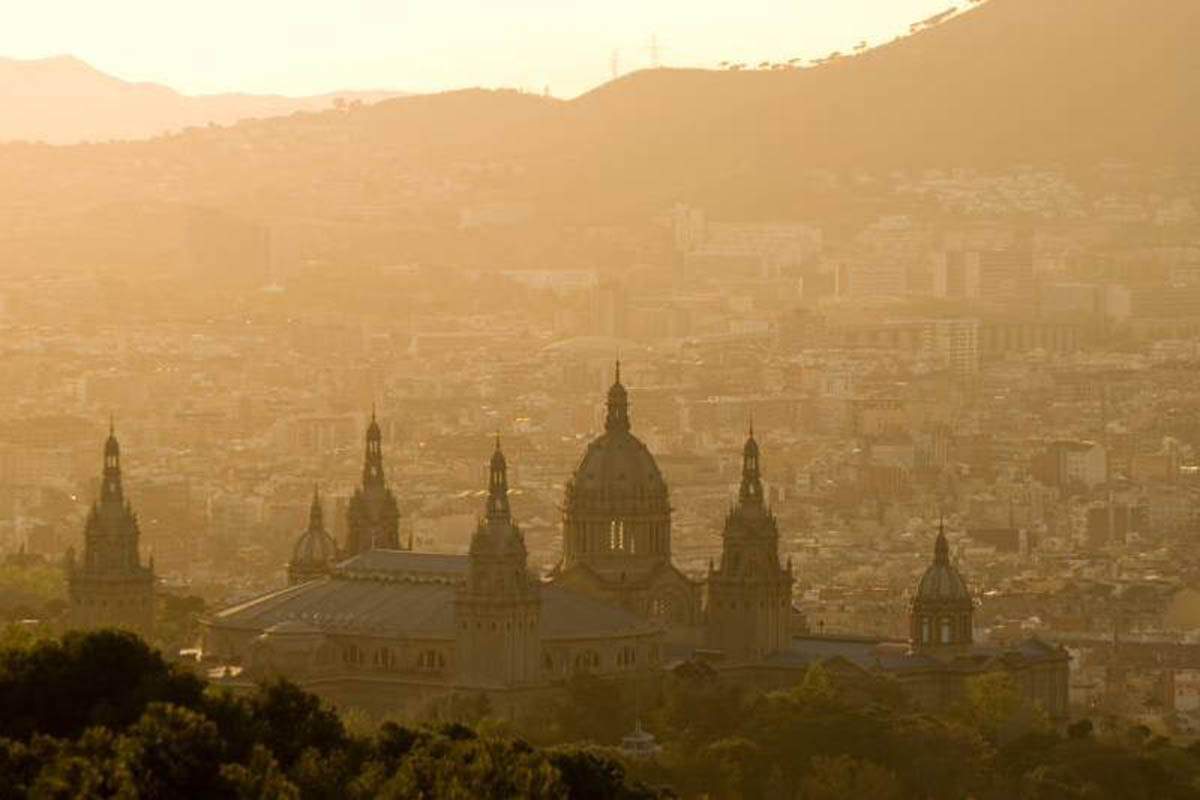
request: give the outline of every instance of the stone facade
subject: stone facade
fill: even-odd
[[[120,445],[111,430],[104,449],[100,496],[90,509],[85,525],[82,557],[78,560],[73,547],[67,554],[66,567],[69,602],[68,620],[70,627],[88,629],[106,627],[122,627],[148,636],[153,630],[155,613],[155,580],[153,564],[143,565],[139,551],[140,532],[137,518],[124,494],[120,462]]]
[[[353,556],[373,548],[398,550],[403,547],[399,537],[399,509],[395,496],[387,485],[384,471],[382,449],[382,433],[373,413],[366,437],[362,483],[350,499],[347,512],[348,529],[344,555]]]
[[[737,504],[726,518],[722,538],[722,553],[719,568],[710,568],[706,586],[706,646],[721,652],[731,661],[755,662],[787,648],[790,638],[793,577],[790,564],[786,567],[781,566],[778,553],[778,530],[774,516],[764,502],[759,449],[752,430],[743,450],[743,474]]]
[[[911,642],[798,636],[792,631],[793,566],[779,563],[777,523],[764,498],[759,447],[752,430],[743,450],[743,472],[737,500],[724,523],[721,559],[701,581],[684,576],[671,562],[671,513],[668,488],[650,451],[630,431],[628,400],[618,367],[608,398],[605,432],[590,443],[566,489],[563,514],[563,560],[547,582],[528,575],[525,542],[509,508],[506,460],[498,444],[489,464],[488,497],[466,555],[436,555],[380,546],[385,537],[351,534],[362,550],[331,564],[317,501],[293,558],[295,585],[224,610],[204,621],[206,659],[223,665],[216,675],[236,683],[280,673],[341,704],[386,713],[416,713],[438,698],[455,692],[486,693],[498,713],[541,701],[560,691],[569,677],[582,671],[611,679],[659,676],[666,665],[699,665],[738,682],[766,688],[794,685],[814,663],[867,690],[879,676],[895,679],[921,706],[944,711],[963,697],[970,678],[998,670],[1013,674],[1026,697],[1057,717],[1066,715],[1069,660],[1064,650],[1035,640],[1004,648],[974,644],[972,627],[974,598],[951,561],[945,535],[939,532],[934,559],[913,597]],[[371,422],[363,486],[383,487],[378,428]]]

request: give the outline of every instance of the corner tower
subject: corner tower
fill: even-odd
[[[928,567],[920,582],[912,603],[910,632],[913,648],[920,650],[932,650],[970,645],[973,641],[973,598],[963,577],[950,561],[949,548],[943,526],[939,524],[939,531],[935,543],[933,563]]]
[[[508,499],[507,464],[498,439],[489,466],[488,496],[484,515],[479,521],[471,540],[466,583],[459,589],[455,605],[457,652],[461,676],[470,683],[498,687],[529,684],[537,680],[539,667],[541,598],[538,582],[527,574],[527,552],[521,531],[512,519]]]
[[[140,560],[139,545],[140,533],[137,518],[123,492],[119,444],[112,426],[104,447],[99,499],[92,505],[85,523],[82,559],[77,560],[74,547],[68,552],[66,566],[70,607],[70,624],[77,628],[122,627],[148,634],[153,630],[155,606],[155,579],[152,562],[144,566]]]
[[[760,452],[751,427],[743,452],[743,468],[737,503],[727,516],[724,524],[720,567],[710,570],[707,581],[707,645],[723,651],[731,661],[755,661],[786,647],[789,635],[793,578],[791,566],[781,566],[778,554],[779,537],[776,519],[765,503],[760,466]]]
[[[366,432],[362,484],[354,493],[350,500],[347,511],[348,529],[345,556],[353,556],[372,549],[402,549],[399,538],[399,513],[396,498],[386,483],[383,463],[381,430],[373,411],[372,418]]]

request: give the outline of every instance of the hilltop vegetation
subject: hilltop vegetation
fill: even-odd
[[[811,669],[798,687],[761,695],[725,684],[709,671],[694,670],[671,676],[646,714],[666,747],[657,759],[622,763],[619,751],[606,746],[627,730],[621,696],[596,678],[575,680],[565,699],[536,724],[537,745],[513,733],[510,723],[488,718],[487,703],[464,698],[440,706],[441,721],[417,728],[396,723],[352,724],[315,697],[286,682],[267,683],[243,697],[214,689],[125,633],[103,632],[54,639],[0,636],[0,798],[46,797],[367,798],[569,798],[633,800],[668,797],[831,800],[861,796],[884,800],[1010,800],[1200,798],[1200,748],[1179,746],[1139,728],[1106,721],[1099,729],[1085,719],[1058,733],[1041,717],[1021,707],[1017,690],[1000,675],[978,681],[957,713],[944,719],[914,711],[885,683],[850,690],[821,669]]]
[[[387,722],[369,735],[351,735],[337,714],[314,697],[285,682],[269,683],[245,698],[207,689],[202,679],[171,666],[133,636],[113,631],[13,644],[0,654],[0,798],[51,797],[202,798],[497,798],[656,798],[662,793],[627,779],[621,765],[585,749],[537,749],[514,737],[481,732],[458,725],[413,729]]]

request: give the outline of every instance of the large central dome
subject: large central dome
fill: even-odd
[[[566,486],[564,508],[564,566],[585,563],[598,572],[627,575],[647,572],[654,564],[670,562],[670,510],[667,485],[649,449],[631,433],[627,392],[620,379],[620,366],[618,362],[615,381],[608,393],[605,432],[590,443],[575,473]]]
[[[590,443],[567,488],[567,504],[579,510],[595,510],[599,508],[616,513],[643,513],[652,506],[666,505],[667,487],[655,460],[646,445],[630,432],[627,392],[620,379],[620,367],[618,362],[615,381],[608,393],[605,432]]]

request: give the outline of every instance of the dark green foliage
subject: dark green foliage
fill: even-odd
[[[137,720],[150,702],[165,702],[195,708],[202,694],[203,684],[190,674],[172,669],[161,657],[133,634],[115,631],[102,631],[89,634],[69,633],[60,640],[41,640],[27,648],[0,650],[0,736],[24,740],[36,733],[71,738],[79,736],[87,726],[100,725],[119,731]]]
[[[686,670],[637,700],[665,750],[651,761],[623,761],[617,751],[593,745],[538,748],[515,736],[495,734],[491,722],[474,727],[458,722],[410,728],[388,721],[372,735],[352,736],[331,708],[284,680],[265,684],[246,697],[204,690],[200,680],[172,669],[133,636],[104,631],[0,649],[0,798],[213,798],[217,800],[365,800],[369,798],[657,800],[675,796],[734,800],[872,798],[883,800],[1200,800],[1200,747],[1183,748],[1139,726],[1073,724],[1062,732],[1017,710],[1004,683],[987,680],[951,718],[917,713],[887,690],[851,690],[817,667],[790,690],[759,694],[728,686],[713,673]],[[555,708],[552,728],[591,741],[611,740],[632,712],[621,695],[610,693],[607,710],[600,701],[600,684],[579,680],[567,693],[594,715]]]
[[[549,751],[550,762],[558,771],[567,794],[573,800],[639,800],[643,798],[665,798],[674,795],[650,789],[639,782],[630,782],[621,763],[609,753],[595,748],[564,746]]]
[[[373,737],[350,736],[335,711],[287,681],[269,682],[244,698],[222,691],[205,692],[201,680],[172,668],[133,635],[105,631],[31,643],[0,651],[0,798],[211,798],[215,800],[367,800],[373,798],[555,799],[581,797],[652,800],[663,795],[626,780],[622,767],[602,755],[542,750],[514,737],[482,734],[458,721],[414,730],[386,722]]]
[[[279,680],[265,685],[248,700],[248,709],[251,717],[256,743],[265,745],[275,756],[286,770],[308,749],[326,753],[343,748],[349,742],[339,717],[333,710],[323,706],[318,698],[285,681]]]

